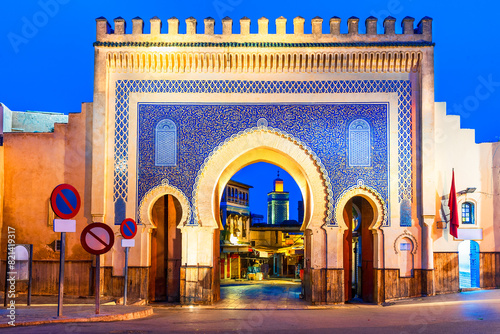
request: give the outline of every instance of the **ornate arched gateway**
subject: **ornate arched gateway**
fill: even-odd
[[[92,218],[116,227],[126,217],[136,217],[143,227],[130,256],[130,264],[140,277],[140,295],[147,299],[147,273],[152,264],[151,231],[156,228],[151,211],[156,201],[166,194],[178,200],[178,224],[182,237],[180,301],[184,303],[210,303],[218,299],[217,251],[218,241],[215,231],[220,228],[219,197],[225,184],[236,171],[254,162],[265,161],[283,167],[297,180],[305,204],[305,276],[306,298],[313,303],[339,303],[345,301],[344,236],[347,226],[343,213],[346,203],[355,195],[368,200],[376,218],[370,228],[374,235],[374,282],[376,301],[407,296],[404,291],[387,294],[388,281],[403,280],[430,293],[427,276],[432,273],[432,253],[422,249],[412,263],[419,274],[410,278],[399,275],[397,254],[389,247],[404,230],[418,242],[423,235],[430,240],[427,225],[418,223],[424,217],[417,210],[418,200],[434,203],[425,196],[417,197],[417,184],[434,171],[427,165],[417,174],[420,152],[416,149],[419,127],[416,115],[432,115],[433,48],[430,19],[425,18],[413,30],[413,18],[403,20],[403,34],[394,34],[394,20],[386,18],[384,34],[376,34],[376,19],[367,19],[367,34],[358,34],[358,18],[348,19],[349,34],[339,34],[340,19],[330,20],[330,34],[323,34],[321,18],[312,20],[312,34],[304,34],[304,18],[293,19],[294,34],[286,34],[286,18],[276,19],[277,34],[267,34],[268,19],[259,19],[259,34],[250,34],[248,19],[241,20],[241,34],[232,34],[232,19],[223,19],[223,35],[214,34],[214,19],[205,19],[205,34],[197,33],[196,19],[186,19],[186,34],[179,34],[179,19],[168,19],[168,35],[160,32],[160,19],[151,19],[151,34],[143,34],[143,20],[133,19],[133,34],[126,34],[124,19],[115,19],[113,31],[105,18],[97,18],[97,40],[95,44],[95,84],[93,112]],[[117,278],[124,255],[116,250],[105,256],[104,266],[112,269],[111,280]],[[426,188],[422,194],[433,193]]]
[[[219,145],[205,162],[198,173],[198,180],[194,187],[194,205],[197,210],[197,219],[199,226],[184,229],[185,234],[198,233],[198,227],[204,228],[206,235],[198,244],[199,249],[207,249],[214,244],[214,240],[218,241],[213,232],[221,227],[219,213],[220,198],[226,184],[234,173],[245,166],[262,161],[274,164],[288,171],[300,187],[304,201],[304,221],[302,229],[311,233],[315,231],[324,234],[322,228],[327,222],[332,210],[331,198],[327,195],[332,192],[328,175],[321,161],[313,151],[298,139],[277,129],[261,126],[243,131]],[[306,267],[311,271],[329,255],[321,253],[314,255],[310,251],[306,257]],[[312,245],[310,238],[306,242],[306,249],[317,251],[326,246],[326,236]],[[214,264],[213,268],[217,268],[218,249],[216,244],[214,252]],[[218,295],[216,290],[213,295]]]

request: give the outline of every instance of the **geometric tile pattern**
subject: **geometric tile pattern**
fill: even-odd
[[[197,226],[198,222],[196,216],[198,204],[197,206],[199,183],[201,178],[206,169],[206,164],[226,145],[230,142],[251,133],[266,132],[274,134],[280,137],[287,138],[297,146],[312,159],[322,175],[322,185],[326,188],[327,194],[328,206],[325,220],[327,225],[334,227],[338,227],[338,223],[332,219],[334,208],[332,184],[327,170],[321,161],[321,160],[309,146],[296,137],[279,129],[269,127],[269,122],[264,118],[260,118],[257,122],[257,127],[248,128],[235,134],[221,142],[205,159],[202,166],[198,171],[193,189],[193,221],[189,223]],[[281,166],[285,169],[287,167]]]
[[[117,199],[121,199],[125,202],[128,202],[128,148],[129,126],[128,94],[122,90],[116,89],[115,106],[115,125],[114,148],[114,185],[113,200],[116,204]]]
[[[400,226],[403,227],[412,227],[411,204],[409,200],[405,198],[400,203]]]
[[[155,166],[176,166],[176,132],[158,131],[156,134],[156,155]]]
[[[268,129],[278,129],[279,132],[293,136],[293,140],[314,154],[321,163],[326,185],[331,192],[328,196],[334,204],[343,190],[357,184],[358,180],[362,178],[366,185],[375,189],[387,202],[389,181],[388,170],[388,104],[259,104],[227,105],[199,104],[193,105],[161,103],[141,103],[138,107],[138,155],[139,170],[138,189],[138,203],[142,202],[143,195],[163,179],[168,179],[169,183],[177,187],[193,201],[193,190],[197,190],[198,172],[204,171],[203,166],[218,148],[222,146],[225,142],[254,127],[260,119],[265,118],[269,124]],[[371,167],[348,167],[348,127],[352,121],[360,118],[367,119],[373,126],[373,150]],[[166,118],[177,124],[178,146],[179,152],[176,167],[155,167],[153,134],[158,122]],[[193,214],[197,213],[193,207]]]
[[[119,197],[128,202],[128,150],[129,122],[129,94],[134,92],[139,93],[207,93],[211,94],[226,93],[271,94],[296,94],[359,93],[398,93],[398,168],[399,202],[406,198],[412,203],[412,168],[411,164],[412,148],[411,99],[411,82],[407,80],[345,80],[323,81],[253,81],[231,80],[117,80],[115,94],[115,126],[114,169],[114,185],[113,198],[115,202]],[[290,117],[286,111],[282,111],[272,116],[278,119]],[[296,136],[296,127],[290,131],[285,128],[271,124],[272,126],[283,130]],[[254,126],[257,120],[264,117],[270,120],[273,117],[261,116],[253,121],[248,127]],[[199,111],[197,118],[207,115]],[[347,146],[343,151],[345,159],[347,156]],[[178,132],[179,142],[184,137]],[[178,143],[178,149],[182,150],[183,144]],[[245,125],[246,117],[240,125]],[[235,128],[230,135],[237,133]],[[207,145],[204,143],[199,143],[203,147]],[[318,120],[319,124],[325,120]],[[347,125],[343,131],[347,132]],[[202,154],[199,150],[195,154]],[[146,172],[139,170],[139,174]],[[385,192],[377,189],[381,194]],[[181,119],[175,123],[180,124]],[[365,118],[365,114],[360,116]],[[375,143],[377,138],[373,138]],[[375,160],[373,164],[375,169]]]
[[[398,155],[399,163],[398,161],[399,169],[399,187],[400,191],[399,198],[400,202],[405,199],[411,202],[412,196],[412,128],[411,99],[411,85],[402,85],[397,88],[399,97],[398,106],[399,111],[398,116],[398,140],[399,146]]]
[[[371,150],[370,149],[371,145],[370,138],[370,126],[365,120],[359,119],[354,121],[353,121],[349,127],[349,166],[369,167],[371,162],[370,161]]]
[[[177,159],[177,130],[174,122],[168,119],[166,119],[158,123],[155,133],[155,166],[175,166]]]
[[[399,184],[400,221],[400,226],[410,227],[412,223],[411,215],[412,189],[412,131],[411,94],[411,85],[397,87],[399,96],[398,103],[398,162]]]

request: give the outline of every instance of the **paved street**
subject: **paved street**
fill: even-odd
[[[299,297],[301,290],[300,280],[281,280],[273,279],[262,281],[240,281],[230,280],[221,283],[221,301],[214,305],[216,308],[241,309],[304,309],[308,307],[309,303]]]
[[[138,320],[102,323],[59,324],[30,327],[19,327],[2,330],[6,333],[65,333],[69,332],[90,333],[154,333],[158,332],[179,333],[309,333],[339,332],[346,333],[500,333],[500,290],[486,290],[416,299],[392,303],[388,306],[369,305],[365,304],[347,305],[325,308],[284,310],[272,309],[256,310],[222,309],[203,307],[178,307],[174,308],[160,307],[155,308],[153,316]]]

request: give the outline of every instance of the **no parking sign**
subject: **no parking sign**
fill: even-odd
[[[51,205],[53,210],[60,218],[65,219],[70,219],[74,217],[79,212],[81,204],[80,196],[78,192],[72,185],[66,184],[59,184],[53,191],[51,195]]]
[[[128,260],[129,248],[135,246],[135,240],[133,239],[136,234],[138,229],[135,221],[131,218],[127,218],[121,223],[120,230],[121,234],[123,237],[122,242],[122,246],[125,250],[125,265],[124,270],[125,282],[128,282]],[[126,305],[127,301],[127,290],[128,284],[124,284],[124,292],[123,305]]]
[[[130,239],[134,238],[137,232],[137,226],[136,222],[132,219],[131,218],[127,218],[122,222],[120,227],[120,231],[124,239]]]
[[[76,221],[70,219],[77,215],[81,206],[81,201],[79,193],[72,185],[66,184],[60,184],[52,191],[50,199],[51,206],[56,215],[62,219],[54,219],[53,226],[54,232],[61,232],[60,251],[59,285],[58,304],[58,316],[61,317],[62,313],[64,289],[64,268],[65,256],[66,232],[76,232]]]

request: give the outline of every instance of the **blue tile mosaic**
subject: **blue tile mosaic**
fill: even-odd
[[[114,185],[113,198],[115,202],[120,198],[128,202],[128,168],[129,94],[134,92],[155,93],[230,93],[273,94],[277,93],[288,94],[338,93],[398,93],[398,166],[399,202],[405,200],[412,201],[412,168],[411,164],[412,148],[411,99],[411,83],[407,80],[360,80],[338,81],[257,81],[203,80],[118,80],[116,84],[115,99],[115,130]],[[201,142],[192,154],[207,154],[207,143]],[[139,179],[153,177],[155,173],[149,170],[139,171]],[[229,128],[227,134],[231,135],[238,132],[235,128]],[[195,126],[200,131],[206,130],[206,126],[202,124]],[[189,172],[179,172],[187,180]],[[294,127],[289,133],[296,135]],[[284,117],[282,113],[278,113],[278,118]],[[143,189],[139,189],[139,194],[144,194]],[[332,176],[340,172],[335,170]],[[386,193],[375,187],[382,194]],[[376,168],[374,159],[372,167]],[[180,136],[179,141],[186,139]],[[319,119],[320,123],[327,120]],[[182,145],[180,144],[178,149],[182,149]],[[150,151],[154,152],[153,146]],[[191,190],[185,193],[190,194]],[[279,126],[269,124],[274,127]],[[203,111],[199,112],[203,115]]]
[[[327,170],[332,186],[333,198],[337,199],[345,189],[357,184],[359,179],[382,195],[384,201],[388,201],[388,104],[315,104],[309,105],[297,104],[271,105],[263,104],[249,105],[192,105],[152,104],[146,103],[139,105],[138,189],[139,203],[147,191],[165,179],[185,193],[191,199],[197,173],[206,158],[218,145],[231,136],[254,126],[265,117],[270,127],[279,129],[295,137],[311,148],[319,158]],[[348,163],[348,129],[353,120],[362,119],[367,122],[372,130],[373,139],[372,158],[373,164],[369,167],[350,167]],[[176,167],[155,167],[154,146],[154,132],[157,124],[166,118],[172,120],[176,125],[178,133],[178,163]]]
[[[175,124],[172,120],[164,119],[157,124],[155,132],[155,166],[175,166],[177,163],[177,129]]]
[[[362,119],[357,119],[352,122],[349,126],[349,134],[348,139],[349,143],[348,147],[349,151],[349,166],[354,167],[352,166],[369,167],[371,164],[371,145],[370,127],[368,123]]]

